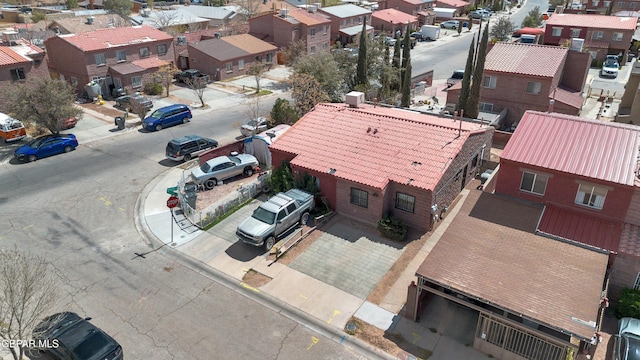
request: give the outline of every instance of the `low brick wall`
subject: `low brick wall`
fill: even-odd
[[[496,148],[503,149],[509,140],[513,133],[502,131],[496,130],[493,135],[492,142],[492,146]]]
[[[238,153],[243,153],[244,147],[244,143],[242,139],[233,143],[220,147],[218,147],[203,153],[199,157],[199,163],[201,164],[211,159],[219,156],[228,155],[234,151]]]

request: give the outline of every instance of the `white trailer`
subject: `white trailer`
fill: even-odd
[[[434,7],[433,10],[436,16],[436,19],[439,21],[453,19],[456,15],[456,13],[457,9],[438,7]]]
[[[423,39],[428,39],[433,41],[438,39],[440,35],[440,28],[439,26],[431,25],[423,25],[420,30],[420,32],[422,35]]]

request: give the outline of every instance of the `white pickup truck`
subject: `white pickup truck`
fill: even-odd
[[[263,246],[267,252],[275,245],[277,238],[293,227],[299,224],[306,224],[309,218],[311,209],[315,206],[313,195],[297,189],[292,189],[284,193],[278,193],[262,204],[253,212],[252,216],[243,221],[237,228],[236,235],[245,243],[257,246]]]

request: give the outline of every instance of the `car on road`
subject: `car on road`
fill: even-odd
[[[62,153],[67,153],[77,148],[78,142],[74,134],[51,134],[38,137],[29,143],[18,148],[14,153],[14,157],[18,160],[32,162],[42,158]]]
[[[601,77],[610,77],[615,78],[618,76],[619,70],[619,65],[618,61],[617,56],[613,55],[608,55],[602,66],[600,73]]]
[[[158,131],[164,128],[178,124],[186,124],[192,118],[192,114],[188,106],[183,104],[174,104],[156,110],[148,117],[144,119],[143,124],[144,128],[150,131]]]
[[[490,14],[485,11],[481,9],[482,10],[478,10],[472,11],[467,16],[471,19],[480,19],[485,20],[489,18]]]
[[[139,106],[147,110],[153,108],[153,101],[144,96],[139,93],[134,94],[121,96],[115,99],[115,107],[129,111],[136,110]]]
[[[88,321],[92,318],[82,318],[78,314],[71,312],[64,312],[49,316],[42,320],[34,329],[34,339],[38,342],[40,349],[52,355],[55,359],[64,360],[123,360],[123,351],[118,342],[99,328]]]
[[[211,139],[202,137],[195,135],[188,135],[170,140],[166,147],[166,157],[171,160],[178,161],[188,161],[206,151],[207,150],[212,149],[218,146],[218,141]]]
[[[640,320],[628,317],[624,317],[618,321],[618,333],[614,335],[613,360],[640,360]]]
[[[259,165],[258,161],[253,155],[247,154],[238,154],[234,152],[230,155],[213,158],[207,161],[199,167],[194,169],[191,174],[195,182],[203,185],[205,189],[209,190],[215,187],[219,181],[225,180],[243,174],[250,177],[255,172]]]
[[[450,29],[458,29],[459,25],[459,21],[457,20],[449,20],[442,22],[440,25],[441,28]]]
[[[263,117],[260,117],[253,119],[241,126],[240,130],[242,135],[246,137],[254,135],[263,131],[267,129],[267,119]]]

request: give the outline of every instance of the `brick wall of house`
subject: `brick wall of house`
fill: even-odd
[[[294,32],[294,27],[301,28],[303,24],[297,24],[295,25],[277,15],[274,15],[271,17],[272,21],[272,29],[270,33],[274,39],[274,44],[279,47],[285,47],[289,46],[294,42],[300,40],[302,37],[302,33],[299,28],[299,30]]]
[[[409,2],[402,0],[387,0],[384,8],[382,7],[379,9],[393,8],[408,14],[410,14],[415,16],[419,15],[417,13],[423,10],[430,9],[432,3],[426,3],[418,5],[413,4]]]
[[[398,217],[403,221],[411,228],[420,231],[428,232],[432,227],[432,218],[431,214],[432,198],[432,192],[427,190],[421,189],[404,184],[400,184],[395,182],[391,182],[384,191],[384,207],[379,217],[389,214]],[[396,208],[396,203],[397,193],[402,193],[416,197],[413,213],[400,209]]]
[[[571,39],[571,28],[581,28],[578,38],[585,39],[585,47],[589,50],[595,50],[600,49],[596,58],[598,60],[603,60],[607,54],[616,54],[622,51],[626,56],[626,52],[634,34],[634,30],[604,29],[600,28],[578,27],[551,25],[547,25],[545,32],[544,43],[548,45],[559,45],[567,39]],[[553,36],[553,27],[558,28],[562,28],[560,35]],[[595,32],[602,32],[602,39],[593,39]],[[614,39],[614,33],[623,33],[622,37],[619,41]],[[589,46],[591,42],[597,44],[593,46]],[[608,45],[602,45],[608,43]]]
[[[250,34],[262,40],[266,36],[274,36],[274,16],[277,16],[276,13],[264,13],[266,14],[258,15],[253,17],[248,20],[249,24],[249,34]],[[281,46],[279,45],[276,43],[277,46]]]
[[[549,202],[587,211],[593,211],[595,215],[605,216],[621,220],[625,217],[634,193],[633,187],[620,185],[561,173],[550,170],[512,162],[501,158],[501,168],[496,186],[496,193],[502,194],[542,204]],[[578,180],[606,187],[609,189],[606,195],[604,205],[602,210],[593,209],[586,206],[575,204],[575,199],[578,189]],[[550,175],[545,192],[543,196],[521,191],[520,186],[523,170],[536,171]]]
[[[494,127],[488,127],[486,132],[477,134],[470,136],[456,157],[451,163],[443,175],[434,192],[433,203],[438,205],[438,212],[440,216],[445,215],[442,210],[448,207],[453,202],[460,192],[476,175],[482,163],[490,160],[490,150],[492,146],[492,139],[494,131]],[[477,154],[478,158],[474,165],[473,160]]]
[[[553,112],[577,116],[580,115],[581,107],[582,103],[576,105],[578,107],[567,104],[561,103],[557,101],[555,101],[553,107]]]
[[[492,76],[496,77],[496,85],[493,89],[485,87],[481,87],[480,102],[493,104],[493,112],[501,112],[504,108],[508,109],[504,122],[508,125],[518,122],[526,110],[548,111],[549,102],[549,94],[553,79],[515,74],[508,74],[485,70],[484,76]],[[539,94],[526,94],[528,82],[541,82],[541,90]]]
[[[613,263],[609,286],[609,299],[615,301],[618,299],[620,291],[625,288],[633,288],[637,276],[640,271],[640,258],[624,253],[616,254]]]
[[[315,53],[324,50],[328,51],[330,47],[331,35],[331,23],[327,21],[327,23],[310,26],[305,25],[301,26],[301,35],[304,34],[307,45],[307,52],[312,54],[312,47],[316,48],[315,49]],[[315,35],[311,36],[311,29],[315,29]]]
[[[585,85],[591,63],[591,57],[588,52],[568,51],[567,57],[563,71],[561,81],[562,86],[581,92]]]
[[[640,225],[640,189],[635,188],[625,217],[624,222],[636,225]]]
[[[262,55],[262,63],[267,64],[266,59],[268,53],[272,53],[272,61],[276,61],[276,56],[275,52],[268,52],[257,54],[252,54],[244,57],[223,61],[218,60],[197,49],[192,46],[188,46],[190,64],[192,68],[197,68],[203,73],[209,75],[212,81],[218,81],[243,75],[249,67],[257,61],[255,56]],[[226,65],[228,62],[232,62],[232,71],[226,71]],[[244,65],[243,69],[239,69],[239,60],[244,60]]]
[[[335,210],[342,214],[372,224],[376,224],[383,214],[384,200],[380,189],[373,188],[362,184],[340,179],[338,179],[336,183],[336,196],[337,202]],[[358,206],[351,203],[351,188],[362,190],[367,192],[367,207]]]

